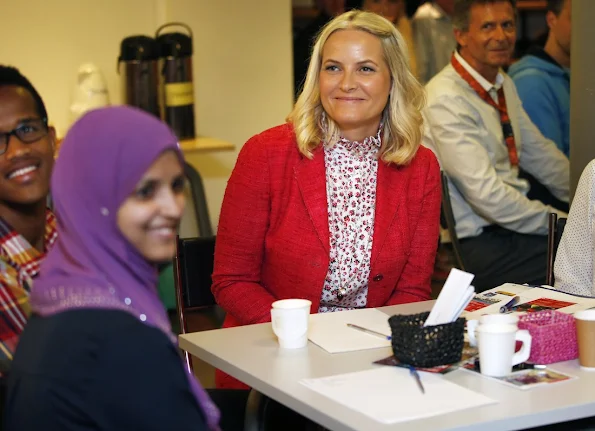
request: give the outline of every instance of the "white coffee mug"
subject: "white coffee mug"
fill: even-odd
[[[517,326],[512,324],[480,324],[477,328],[480,368],[481,374],[494,377],[501,377],[511,374],[513,366],[528,360],[531,350],[531,342],[532,338],[528,330],[518,330]],[[521,350],[515,353],[516,340],[523,342]]]
[[[310,313],[311,301],[302,299],[286,299],[277,301],[272,304],[271,317],[272,329],[277,336],[279,341],[280,347],[290,349],[301,348],[306,346],[307,342],[308,322]]]
[[[471,346],[477,346],[476,331],[478,325],[483,325],[496,324],[500,325],[505,324],[518,325],[519,318],[517,314],[505,313],[507,314],[488,314],[480,316],[479,320],[470,320],[466,323],[468,339]]]

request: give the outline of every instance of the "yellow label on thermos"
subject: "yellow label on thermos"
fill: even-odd
[[[192,82],[179,82],[177,83],[169,83],[165,84],[165,105],[168,107],[175,107],[179,106],[192,105],[194,101],[193,86]]]

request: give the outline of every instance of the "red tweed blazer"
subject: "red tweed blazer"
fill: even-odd
[[[268,130],[250,139],[242,148],[226,189],[218,227],[212,290],[218,304],[227,312],[224,327],[269,322],[272,301],[288,298],[304,298],[312,301],[312,313],[318,309],[325,277],[329,266],[329,236],[324,155],[322,147],[317,148],[310,160],[299,153],[292,126],[285,124]],[[422,146],[408,166],[397,166],[380,162],[378,168],[376,208],[367,306],[374,307],[420,301],[430,299],[430,281],[438,242],[441,193],[439,166],[433,152]],[[219,387],[241,387],[235,381],[219,372],[217,383]]]

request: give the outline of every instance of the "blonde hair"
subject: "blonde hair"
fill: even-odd
[[[405,165],[413,159],[420,144],[423,132],[423,121],[421,110],[425,103],[425,92],[410,70],[407,55],[408,50],[405,41],[392,23],[377,14],[353,10],[338,16],[328,23],[320,32],[314,46],[303,89],[292,111],[287,117],[287,121],[293,124],[297,140],[298,149],[305,157],[312,158],[312,152],[321,142],[334,143],[339,136],[339,129],[337,124],[325,114],[320,98],[319,75],[322,64],[322,51],[327,40],[334,32],[342,30],[361,30],[378,37],[382,45],[385,60],[389,68],[391,77],[391,87],[388,101],[382,116],[383,127],[380,157],[384,162]]]

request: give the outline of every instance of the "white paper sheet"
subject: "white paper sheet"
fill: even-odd
[[[390,336],[391,332],[388,322],[389,315],[375,309],[360,309],[356,310],[314,314],[310,316],[308,335],[308,339],[330,353],[338,353],[392,346],[391,342],[382,338],[356,330],[347,326],[347,322]]]
[[[533,288],[525,294],[529,297],[529,300],[521,302],[531,302],[542,298],[573,303],[572,305],[556,309],[562,313],[573,314],[577,312],[595,307],[595,298],[587,298],[571,295],[563,292],[542,288]]]
[[[396,367],[383,366],[383,367],[357,372],[315,379],[305,379],[300,382],[313,390],[335,401],[374,419],[379,422],[389,424],[413,420],[481,406],[498,402],[477,392],[469,390],[444,379],[443,376],[420,372],[421,379],[426,393],[422,394],[408,370]]]
[[[595,307],[595,298],[584,298],[553,290],[546,288],[533,287],[509,283],[504,284],[476,295],[471,304],[475,310],[471,311],[466,311],[462,314],[468,320],[477,319],[484,314],[495,314],[499,313],[500,307],[505,304],[516,294],[520,297],[519,305],[535,301],[541,299],[548,299],[568,302],[574,304],[563,308],[552,307],[563,313],[572,314],[579,311]],[[524,315],[523,310],[516,310],[516,311]]]

